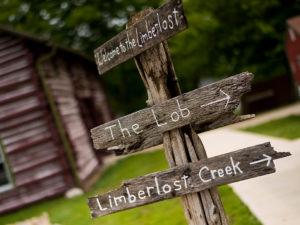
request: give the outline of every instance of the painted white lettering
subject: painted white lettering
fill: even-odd
[[[143,34],[142,35],[142,41],[143,45],[146,41],[148,41],[149,38],[148,37],[147,33]]]
[[[98,198],[96,198],[97,203],[100,210],[103,211],[107,210],[108,209],[104,207],[103,209]]]
[[[158,12],[157,14],[158,23],[159,27],[161,33],[162,31],[160,20]]]
[[[138,193],[138,197],[141,199],[145,199],[146,198],[144,190],[143,192],[141,189]]]
[[[213,174],[217,173],[217,170],[210,170],[212,179],[215,179],[217,177]]]
[[[153,37],[156,37],[156,32],[155,34],[156,30],[156,27],[152,27],[152,33]],[[159,24],[154,24],[157,25]]]
[[[188,188],[187,183],[188,176],[184,175],[185,176],[181,177],[182,181],[183,179],[184,181],[185,188]]]
[[[104,53],[103,54],[101,49],[101,52],[104,62],[107,62],[106,55],[106,49],[104,49]]]
[[[128,197],[128,201],[129,203],[133,203],[136,202],[136,196],[131,194],[129,191],[128,187],[126,187],[126,189]]]
[[[112,208],[113,207],[111,197],[110,195],[108,196],[109,200],[110,208]]]
[[[151,197],[151,190],[152,190],[156,189],[153,187],[149,187],[147,186],[146,188],[148,196],[149,197]]]
[[[162,28],[165,30],[169,29],[168,28],[168,24],[166,20],[165,19],[162,23]]]
[[[169,184],[165,184],[162,188],[163,192],[167,194],[168,193],[170,193],[172,189],[170,185]]]
[[[177,122],[180,118],[179,114],[176,112],[174,112],[171,114],[171,118],[173,122]]]
[[[138,31],[136,27],[136,38],[138,46],[138,47],[142,48],[143,46],[144,45],[140,44],[139,39]]]
[[[156,34],[155,36],[159,34],[160,26],[159,24],[155,24]]]
[[[96,53],[95,56],[98,63],[98,65],[99,63],[101,67],[103,64],[103,58],[101,61],[100,58],[99,53]]]
[[[148,23],[149,22],[145,21],[146,25],[146,28],[149,40],[150,38],[151,40],[153,36],[152,35],[151,29],[150,31],[148,27]]]
[[[122,195],[118,197],[114,197],[114,200],[115,206],[118,206],[118,200],[121,204],[123,200],[124,203],[126,203],[126,199],[125,196]]]
[[[135,47],[136,47],[135,39],[132,39],[132,46]]]
[[[178,99],[176,99],[178,107],[182,117],[185,118],[190,116],[190,110],[187,108],[181,108],[180,104]],[[184,116],[184,111],[186,113]]]
[[[199,172],[199,176],[202,182],[206,183],[211,181],[211,179],[205,179],[202,177],[202,173],[204,169],[205,170],[209,171],[209,168],[206,166],[205,166],[201,168]]]
[[[161,127],[167,124],[167,122],[163,123],[160,124],[157,119],[155,113],[153,109],[151,109],[153,116],[156,122],[156,125],[159,127]]]
[[[182,185],[181,185],[179,180],[178,180],[174,181],[174,183],[175,189],[173,190],[178,191],[182,189]]]
[[[123,54],[124,53],[126,52],[126,47],[120,42],[120,45],[119,46]]]
[[[130,132],[129,132],[128,128],[122,128],[122,126],[119,120],[118,121],[119,127],[121,131],[124,138],[126,137],[124,132],[126,131],[129,137],[131,136]]]
[[[224,175],[224,170],[223,169],[219,169],[218,171],[218,175],[219,177],[223,177]]]
[[[172,15],[168,15],[169,24],[169,28],[172,29],[174,28],[174,24],[172,20]]]
[[[143,132],[143,130],[139,131],[138,132],[139,126],[139,124],[133,124],[132,127],[132,131],[133,129],[134,133],[139,134]]]
[[[116,126],[117,125],[112,125],[110,126],[105,128],[105,130],[110,129],[110,133],[113,140],[115,139],[113,133],[112,128]]]
[[[243,174],[243,171],[238,167],[240,163],[241,162],[237,162],[235,165],[233,159],[231,156],[230,159],[234,173],[235,174],[237,174],[237,171],[242,174]]]
[[[133,49],[134,46],[132,41],[130,41],[130,38],[128,32],[127,34],[127,38],[125,42],[127,47],[127,49]]]
[[[225,169],[225,171],[227,175],[231,175],[232,173],[232,168],[229,166],[228,165]]]
[[[175,19],[176,25],[178,26],[177,16],[178,12],[175,7],[173,11],[173,12]]]
[[[153,178],[155,179],[155,183],[158,196],[159,195],[160,195],[159,185],[157,177]]]

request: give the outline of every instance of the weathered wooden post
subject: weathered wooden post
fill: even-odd
[[[163,42],[145,51],[134,58],[138,70],[146,88],[148,96],[147,104],[150,106],[182,94],[178,83],[177,78],[171,57],[169,51],[167,42],[163,40]],[[186,125],[188,126],[165,132],[163,135],[163,145],[166,158],[170,167],[178,166],[197,161],[201,159],[207,158],[206,152],[202,143],[199,137],[194,130],[191,125]],[[223,225],[228,224],[222,203],[217,188],[212,188],[198,193],[194,193],[182,196],[181,200],[187,221],[191,225],[198,225],[202,224],[213,225]],[[148,9],[131,18],[130,24],[127,25],[127,27],[143,18],[149,13],[153,11],[152,9]]]
[[[127,154],[139,151],[163,143],[166,158],[171,169],[155,173],[125,181],[121,188],[104,194],[89,198],[88,203],[93,218],[171,198],[180,197],[187,220],[190,225],[224,225],[228,223],[219,194],[216,188],[217,186],[276,172],[273,160],[291,155],[287,153],[276,153],[269,143],[251,147],[208,159],[203,145],[196,132],[209,130],[251,118],[251,116],[238,117],[231,112],[238,107],[242,95],[250,90],[250,83],[254,75],[246,72],[198,89],[182,94],[178,82],[166,40],[170,37],[187,28],[187,24],[184,14],[181,0],[171,0],[156,10],[148,9],[131,18],[126,30],[95,50],[95,56],[100,74],[133,57],[148,94],[148,108],[139,111],[91,129],[92,138],[96,149],[108,148],[118,154]]]

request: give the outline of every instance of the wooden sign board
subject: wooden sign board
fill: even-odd
[[[184,30],[188,27],[184,13],[182,4],[182,0],[172,0],[155,10],[136,23],[113,38],[98,48],[94,52],[97,66],[100,74],[102,74],[116,66],[152,47],[173,36]]]
[[[187,125],[191,123],[209,121],[234,110],[239,105],[241,96],[250,90],[250,83],[253,77],[251,73],[245,72],[204,87],[194,90],[153,106],[153,107],[144,109],[118,119],[109,122],[92,129],[91,132],[95,149],[102,149],[116,146],[117,149],[121,148],[132,149],[135,151],[142,150],[157,143],[151,143],[152,138],[162,134],[164,132]]]
[[[269,142],[259,145],[221,155],[180,166],[174,168],[125,181],[120,189],[115,190],[99,196],[88,198],[88,204],[93,218],[156,202],[177,197],[191,193],[198,192],[209,188],[227,184],[264,175],[275,172],[274,159],[285,157],[290,155],[290,153],[279,153],[273,150]]]
[[[219,117],[208,120],[203,121],[197,121],[192,124],[192,126],[196,133],[200,133],[203,132],[208,131],[222,127],[254,118],[256,116],[253,114],[240,116],[233,113],[234,112],[231,112],[220,115]],[[125,155],[133,153],[141,150],[160,145],[163,143],[163,136],[159,133],[155,134],[153,134],[153,136],[146,137],[146,139],[139,145],[139,149],[136,150],[134,144],[130,145],[120,145],[109,148],[107,150],[111,152],[114,152],[115,155]]]

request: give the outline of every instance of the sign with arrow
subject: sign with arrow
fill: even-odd
[[[225,101],[225,109],[226,109],[230,100],[230,96],[220,89],[220,92],[225,95],[225,97],[211,102],[207,103],[203,105],[201,105],[201,108],[203,108],[207,106],[215,104],[220,102]]]
[[[273,160],[285,157],[290,155],[290,153],[278,152],[274,151],[269,142],[259,145],[250,147],[211,158],[201,160],[197,162],[191,163],[155,173],[125,181],[120,189],[114,190],[102,195],[92,197],[88,199],[88,204],[93,218],[144,205],[204,190],[209,188],[231,183],[256,177],[276,172]]]
[[[187,125],[191,123],[199,122],[203,122],[217,118],[226,113],[231,112],[236,109],[240,102],[241,96],[250,90],[250,83],[253,77],[251,73],[245,72],[204,87],[197,89],[148,108],[136,112],[121,118],[109,122],[92,129],[91,132],[95,149],[102,149],[110,147],[122,148],[131,149],[135,151],[142,150],[146,147],[151,147],[151,139],[156,136],[160,135],[164,132]]]
[[[250,83],[253,78],[253,74],[247,72],[236,75],[204,87],[182,94],[177,79],[168,48],[165,40],[187,28],[187,23],[183,13],[182,0],[171,0],[156,10],[148,9],[132,17],[126,30],[122,32],[95,50],[95,57],[100,75],[130,58],[135,57],[136,65],[146,87],[150,104],[156,104],[151,107],[139,111],[96,127],[91,130],[93,142],[96,149],[106,149],[113,150],[118,154],[126,154],[138,151],[160,144],[164,141],[165,155],[171,169],[128,180],[124,182],[121,188],[102,195],[89,198],[88,203],[93,218],[171,198],[181,196],[182,205],[189,224],[229,224],[218,193],[214,187],[276,172],[273,160],[291,155],[288,153],[278,153],[267,143],[207,159],[204,147],[196,132],[206,131],[250,118],[254,115],[239,117],[232,112],[239,106],[242,95],[250,90]]]
[[[273,158],[265,154],[263,154],[263,159],[262,159],[255,161],[251,162],[250,165],[254,165],[260,163],[267,162],[266,166],[269,166],[271,162],[272,159]]]

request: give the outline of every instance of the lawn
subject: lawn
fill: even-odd
[[[178,198],[157,203],[129,210],[95,219],[90,219],[89,210],[86,203],[88,197],[114,189],[119,187],[122,181],[126,179],[143,175],[157,171],[167,169],[167,165],[162,150],[149,153],[145,153],[131,156],[120,160],[114,165],[110,166],[99,180],[89,192],[82,196],[71,199],[66,199],[62,197],[46,201],[0,217],[0,224],[6,224],[24,220],[31,217],[39,216],[44,212],[48,213],[52,223],[57,223],[63,225],[86,225],[90,224],[97,225],[127,225],[131,224],[146,225],[183,225],[187,224],[183,212],[180,202]],[[222,186],[219,189],[226,212],[229,218],[230,224],[237,225],[256,225],[261,224],[251,213],[229,186]]]
[[[243,131],[252,132],[260,134],[266,135],[283,138],[292,140],[300,138],[300,115],[292,115],[290,116],[274,120],[255,126],[242,129]]]

